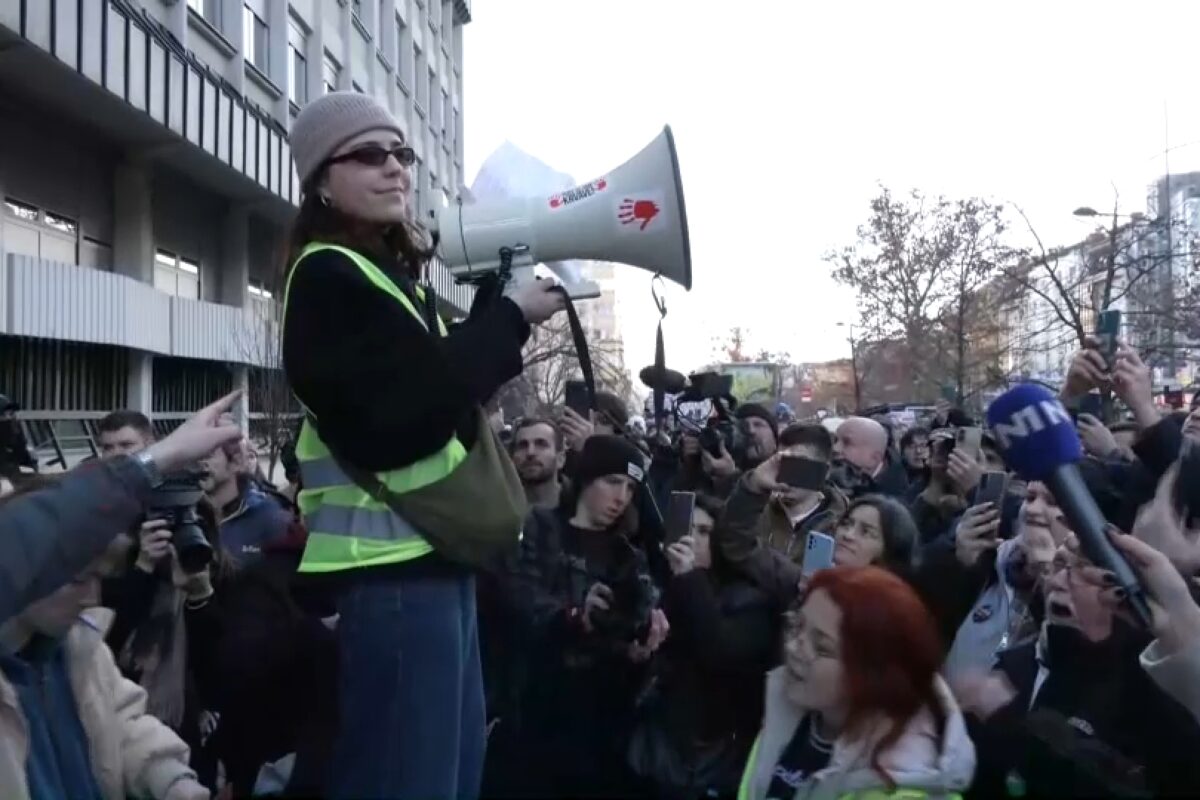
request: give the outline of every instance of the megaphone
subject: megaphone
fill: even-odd
[[[455,204],[441,210],[435,223],[439,234],[438,255],[459,283],[469,283],[501,270],[522,270],[541,263],[554,264],[572,296],[579,296],[569,284],[570,270],[555,263],[581,259],[617,262],[642,268],[691,290],[690,245],[677,154],[669,125],[663,132],[627,162],[604,175],[574,188],[545,196],[469,204]]]

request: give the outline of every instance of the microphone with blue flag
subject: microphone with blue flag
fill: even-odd
[[[1083,457],[1082,445],[1069,414],[1055,396],[1038,384],[1020,384],[999,397],[987,409],[988,424],[1009,468],[1026,481],[1038,481],[1047,485],[1076,536],[1084,553],[1093,564],[1114,574],[1120,587],[1125,590],[1128,602],[1143,624],[1150,628],[1151,613],[1137,576],[1124,558],[1115,548],[1106,534],[1107,523],[1079,471],[1077,464]]]

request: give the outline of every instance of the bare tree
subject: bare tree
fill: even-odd
[[[562,403],[566,380],[582,377],[567,315],[557,315],[546,323],[534,328],[523,352],[524,373],[502,390],[502,395],[511,399],[505,405],[506,409],[514,407],[511,398],[518,397],[524,413],[532,413]],[[632,382],[623,362],[623,348],[619,341],[603,339],[589,341],[589,352],[598,389],[612,391],[628,405],[632,399],[633,391]]]
[[[972,360],[978,355],[971,342],[972,325],[984,311],[979,307],[979,291],[993,279],[1012,252],[1004,242],[1003,207],[981,199],[949,200],[943,197],[927,197],[917,190],[900,199],[883,186],[879,195],[871,201],[869,219],[857,229],[857,242],[826,257],[834,267],[834,279],[856,290],[863,344],[892,351],[898,343],[909,367],[906,393],[910,399],[933,396],[944,382],[952,383],[960,400],[968,393],[968,379],[973,375]]]
[[[1165,290],[1172,279],[1166,268],[1173,260],[1186,261],[1189,232],[1181,221],[1150,220],[1136,214],[1124,218],[1119,209],[1119,199],[1115,196],[1109,224],[1073,246],[1048,249],[1022,208],[1015,206],[1035,244],[1024,252],[1024,257],[1007,265],[1003,272],[1004,290],[1011,306],[1029,303],[1048,311],[1045,319],[1026,320],[1021,312],[1016,313],[1014,346],[1024,354],[1032,354],[1040,348],[1058,349],[1068,342],[1074,347],[1080,347],[1094,331],[1096,315],[1119,304],[1125,307],[1126,326],[1131,340],[1151,364],[1170,357],[1171,344],[1159,335],[1165,321],[1195,319],[1197,303],[1189,294]]]
[[[247,396],[250,412],[250,434],[267,462],[266,476],[272,476],[284,446],[291,440],[295,424],[302,413],[282,368],[280,322],[282,315],[281,304],[276,298],[255,298],[243,312],[242,325],[235,331],[234,340],[239,356],[248,366],[248,389]]]

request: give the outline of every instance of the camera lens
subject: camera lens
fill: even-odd
[[[205,536],[193,507],[181,515],[173,532],[172,539],[181,569],[188,574],[194,574],[203,571],[213,560],[213,549]]]

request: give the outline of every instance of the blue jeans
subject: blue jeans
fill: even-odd
[[[477,633],[474,577],[448,567],[442,575],[374,576],[350,584],[338,598],[340,661],[340,727],[332,757],[330,798],[425,800],[478,797],[484,757],[485,708]]]

